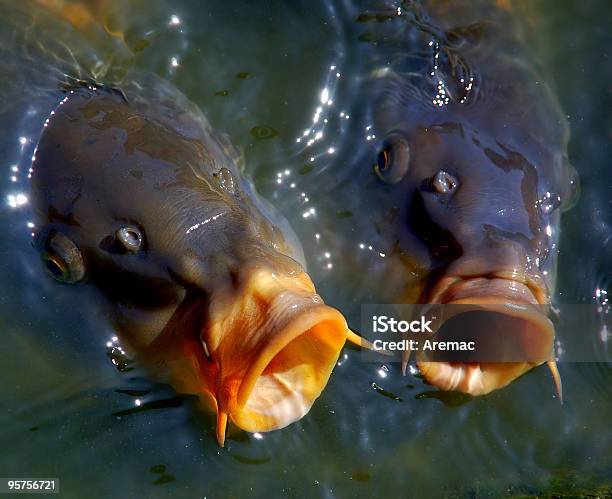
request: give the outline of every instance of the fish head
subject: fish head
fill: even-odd
[[[195,393],[218,413],[217,438],[223,444],[228,419],[247,431],[267,431],[283,427],[305,415],[326,384],[348,333],[344,317],[321,300],[299,260],[302,252],[285,234],[284,226],[241,177],[223,141],[204,125],[185,127],[184,116],[164,122],[163,112],[149,115],[127,101],[124,95],[104,88],[85,88],[70,92],[47,120],[39,141],[31,173],[33,194],[38,216],[37,244],[50,275],[62,282],[92,284],[102,292],[121,338],[149,365],[165,376],[179,393]]]
[[[529,369],[551,359],[555,330],[547,314],[555,283],[560,212],[576,201],[577,177],[567,158],[567,124],[556,104],[547,93],[538,96],[532,108],[513,108],[517,100],[509,89],[494,102],[425,104],[399,77],[387,86],[377,116],[378,134],[381,139],[375,171],[392,197],[403,196],[402,215],[397,230],[399,240],[417,241],[429,256],[429,273],[419,299],[421,303],[462,305],[463,318],[454,316],[442,325],[437,334],[448,340],[465,332],[469,321],[470,334],[489,339],[491,362],[434,362],[422,357],[418,364],[425,378],[443,390],[456,390],[479,395],[504,386]],[[509,349],[519,354],[513,361],[504,360],[504,355]]]

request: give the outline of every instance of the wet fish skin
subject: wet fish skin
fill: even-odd
[[[159,376],[163,376],[180,392],[197,394],[218,413],[217,438],[222,446],[228,418],[248,431],[267,431],[285,426],[305,415],[324,387],[347,336],[347,324],[339,312],[324,304],[303,268],[301,248],[287,223],[260,198],[235,165],[236,152],[226,137],[214,132],[198,109],[174,88],[153,75],[140,74],[119,90],[98,85],[75,85],[50,115],[40,136],[32,169],[32,190],[38,218],[36,244],[53,276],[65,281],[81,280],[100,289],[120,338]],[[82,272],[64,273],[64,267],[83,266]]]

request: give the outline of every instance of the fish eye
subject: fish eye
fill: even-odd
[[[444,170],[440,170],[432,179],[432,185],[435,190],[440,194],[449,194],[455,191],[458,186],[459,186],[459,182],[455,176]]]
[[[45,244],[45,249],[42,254],[42,259],[50,276],[59,282],[66,283],[75,283],[81,280],[85,274],[85,265],[81,253],[75,243],[63,234],[56,232],[50,235]]]
[[[391,155],[391,145],[386,145],[379,153],[377,159],[377,167],[379,173],[384,173],[389,167]]]
[[[126,251],[131,252],[137,252],[142,245],[143,237],[140,229],[134,226],[121,226],[116,232],[116,237]]]
[[[410,149],[406,140],[400,136],[386,141],[385,142],[377,157],[377,160],[374,166],[374,171],[378,178],[384,182],[390,184],[396,184],[403,178],[408,170],[410,161]]]

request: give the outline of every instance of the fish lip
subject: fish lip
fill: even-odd
[[[470,295],[465,290],[467,284],[486,279],[492,283],[495,281],[509,281],[517,285],[517,290],[522,293],[512,295],[513,303],[521,303],[537,305],[548,305],[550,302],[548,290],[539,284],[540,276],[532,276],[525,274],[520,274],[513,270],[511,271],[500,271],[486,274],[447,276],[440,279],[428,294],[428,298],[427,303],[435,303],[446,304],[462,302],[469,303]],[[500,292],[499,297],[506,300],[500,303],[508,302],[507,297],[505,298]],[[499,287],[498,291],[503,291]]]
[[[296,340],[305,337],[317,326],[327,326],[336,330],[338,338],[342,337],[342,341],[337,342],[343,344],[346,337],[347,326],[344,318],[338,310],[321,303],[303,309],[296,314],[281,329],[277,334],[275,340],[269,344],[259,352],[256,362],[248,368],[238,390],[236,401],[239,408],[244,409],[247,405],[258,381],[274,359],[289,345]],[[290,420],[284,421],[282,425],[271,428],[259,428],[259,431],[266,431],[270,429],[278,429],[286,426],[304,416],[309,410],[315,399],[312,399],[307,407],[303,407],[299,414]],[[338,358],[341,346],[333,356],[333,360],[329,363],[329,375]],[[325,385],[323,383],[315,397],[319,396]]]
[[[326,386],[348,334],[348,327],[342,313],[325,304],[315,291],[312,283],[306,274],[283,276],[267,269],[248,269],[244,268],[235,285],[218,290],[209,307],[209,319],[200,333],[200,348],[198,354],[204,358],[207,349],[213,362],[200,362],[202,390],[210,393],[217,412],[218,422],[228,418],[238,427],[248,432],[264,432],[282,428],[303,417]],[[224,430],[218,428],[218,440],[221,445]]]
[[[421,361],[416,363],[421,374],[427,382],[444,391],[456,391],[475,396],[485,395],[497,389],[504,388],[520,376],[540,364],[538,363],[519,362],[494,364],[488,363],[461,363],[455,364],[446,362]]]
[[[502,271],[489,274],[472,276],[448,276],[440,280],[432,290],[428,303],[433,304],[463,305],[460,312],[478,310],[512,316],[524,320],[536,333],[533,351],[536,352],[524,361],[508,362],[454,362],[429,360],[423,357],[417,358],[417,365],[425,379],[442,390],[459,391],[473,395],[482,395],[507,385],[524,373],[549,359],[552,352],[554,333],[554,326],[541,306],[549,305],[548,292],[538,284],[537,279],[510,271]],[[444,322],[455,315],[451,312]]]

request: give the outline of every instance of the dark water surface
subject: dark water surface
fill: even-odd
[[[114,333],[96,305],[96,293],[87,286],[58,286],[46,276],[30,241],[27,171],[41,125],[58,98],[57,86],[65,74],[119,80],[132,67],[154,71],[170,80],[203,110],[215,128],[227,131],[245,154],[246,168],[261,192],[283,210],[302,239],[311,275],[326,302],[343,310],[352,326],[359,329],[360,304],[392,301],[393,276],[385,271],[386,241],[366,224],[369,203],[360,199],[355,169],[365,166],[353,159],[367,155],[372,141],[367,103],[360,91],[384,48],[372,42],[371,26],[355,21],[365,7],[347,2],[142,2],[117,2],[110,20],[124,33],[124,42],[99,29],[83,32],[26,2],[0,1],[0,157],[2,162],[0,224],[0,378],[2,385],[0,420],[0,476],[60,477],[62,497],[287,497],[411,496],[489,497],[559,493],[612,495],[612,367],[607,345],[612,339],[602,327],[579,331],[600,347],[602,363],[559,363],[566,401],[561,407],[546,369],[538,367],[506,388],[478,398],[438,392],[414,374],[402,378],[397,365],[364,364],[356,350],[345,349],[327,388],[306,418],[282,430],[261,435],[231,430],[225,450],[217,448],[211,416],[196,411],[194,398],[177,396],[170,388],[152,383],[138,369],[116,369],[126,361],[113,340]],[[540,51],[571,127],[570,159],[581,176],[582,201],[563,217],[556,301],[601,304],[601,325],[610,324],[608,293],[612,293],[612,114],[611,14],[608,1],[550,1],[537,2],[532,21],[534,48]]]

